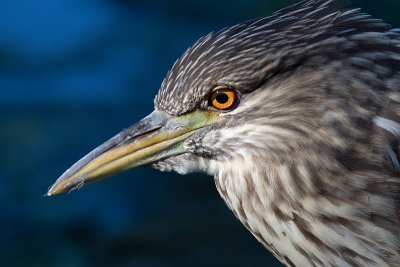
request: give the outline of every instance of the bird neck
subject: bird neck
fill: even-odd
[[[296,164],[269,164],[267,160],[257,157],[230,159],[228,164],[221,164],[215,174],[215,180],[218,191],[226,203],[236,216],[257,239],[279,259],[288,266],[390,266],[379,256],[383,253],[393,253],[390,262],[399,261],[399,254],[387,244],[395,244],[395,236],[391,231],[399,231],[399,226],[392,226],[392,230],[380,227],[373,223],[365,220],[365,214],[374,210],[370,203],[363,203],[366,198],[373,197],[365,195],[362,184],[350,190],[349,182],[344,186],[345,181],[357,179],[348,173],[337,173],[309,166],[304,162],[296,161]],[[359,197],[358,206],[348,202],[350,197],[355,198]],[[378,246],[370,240],[382,240],[386,240]],[[375,196],[378,208],[382,203],[383,199],[378,200]],[[322,188],[331,188],[331,193]]]

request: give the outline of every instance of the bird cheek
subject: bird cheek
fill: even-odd
[[[197,148],[196,141],[193,139],[189,139],[185,141],[183,145],[185,150],[189,153],[194,154]]]
[[[215,151],[210,147],[207,147],[203,145],[203,139],[201,138],[194,138],[196,139],[191,139],[186,141],[184,144],[184,146],[188,153],[199,156],[204,157],[211,157],[215,155]]]

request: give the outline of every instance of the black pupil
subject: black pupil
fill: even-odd
[[[228,102],[229,98],[229,97],[226,93],[222,92],[218,92],[216,96],[216,101],[221,104],[224,104]]]

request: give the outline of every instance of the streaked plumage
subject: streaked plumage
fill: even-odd
[[[202,171],[214,176],[217,189],[228,206],[257,239],[282,262],[288,266],[400,266],[400,180],[399,147],[400,125],[400,31],[355,9],[341,5],[341,1],[310,0],[304,1],[275,13],[270,17],[249,21],[205,36],[185,52],[168,73],[155,100],[156,113],[161,113],[170,118],[180,117],[198,110],[210,110],[208,99],[211,90],[220,84],[236,89],[241,100],[236,109],[218,114],[219,119],[198,129],[183,141],[181,152],[157,158],[152,166],[165,171],[175,171],[184,174],[195,171]],[[74,173],[110,148],[98,151],[63,175],[60,182]],[[165,129],[176,129],[170,125]]]

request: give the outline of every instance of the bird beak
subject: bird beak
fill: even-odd
[[[127,129],[121,132],[92,151],[76,163],[61,176],[50,188],[47,194],[48,196],[68,191],[82,186],[87,183],[95,181],[141,165],[152,163],[172,156],[182,154],[186,152],[184,141],[190,136],[194,134],[197,130],[214,122],[218,119],[218,113],[210,111],[197,111],[179,116],[172,116],[160,111],[153,111],[152,113]]]

